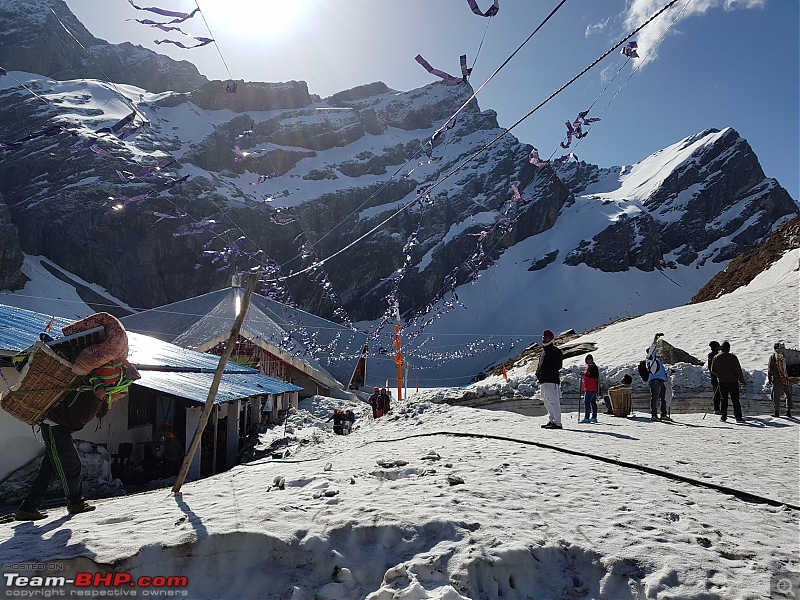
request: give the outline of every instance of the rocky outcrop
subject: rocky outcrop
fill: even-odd
[[[227,109],[239,113],[247,111],[261,111],[302,108],[310,105],[312,101],[306,82],[300,81],[293,81],[278,83],[231,81],[224,82],[217,80],[207,82],[190,92],[183,94],[174,94],[158,101],[157,106],[171,107],[190,102],[205,110],[218,110]]]
[[[180,91],[192,90],[207,83],[207,78],[199,73],[195,65],[187,61],[178,61],[139,46],[126,42],[113,45],[103,43],[87,48],[91,58],[87,57],[82,67],[78,68],[72,76],[59,75],[59,79],[85,77],[79,73],[92,73],[99,70],[111,77],[111,81],[131,84],[151,92]]]
[[[7,71],[15,70],[41,74],[45,76],[67,78],[83,68],[88,57],[81,46],[88,47],[93,46],[101,41],[93,36],[73,14],[62,0],[32,0],[27,2],[7,2],[0,4],[0,63]],[[98,76],[96,71],[91,74],[84,70],[81,77]],[[69,29],[75,39],[66,32],[65,27]]]
[[[775,233],[763,244],[734,258],[727,266],[698,291],[692,299],[690,303],[697,303],[718,298],[750,283],[754,277],[768,268],[790,250],[800,248],[800,217],[796,217],[779,227]]]
[[[669,214],[675,209],[680,212],[680,219],[663,219],[659,226],[659,233],[666,250],[677,250],[676,261],[686,266],[696,260],[700,253],[721,237],[734,235],[729,246],[711,258],[716,263],[730,260],[746,249],[764,242],[770,233],[772,224],[787,215],[796,213],[797,207],[786,191],[773,180],[766,179],[758,160],[749,144],[731,128],[723,131],[716,142],[693,154],[693,159],[673,171],[663,182],[647,202],[648,210],[659,215]],[[685,140],[688,144],[718,130],[708,130]],[[735,206],[735,213],[730,209]]]
[[[451,85],[443,83],[436,83],[403,94],[393,99],[376,110],[380,119],[388,126],[407,130],[436,128],[441,125],[454,113],[457,108],[471,96],[472,90],[469,85]],[[476,103],[474,102],[466,107],[459,118],[464,119],[468,115],[481,114]],[[488,125],[497,127],[495,117],[495,122]]]
[[[98,282],[112,294],[133,306],[154,306],[164,303],[164,299],[200,294],[230,279],[227,275],[216,273],[215,266],[201,262],[203,240],[196,236],[175,237],[175,224],[163,222],[153,224],[152,212],[124,211],[109,214],[108,197],[118,192],[113,185],[100,185],[90,194],[78,188],[61,189],[57,199],[48,200],[41,209],[46,211],[48,218],[43,218],[38,210],[13,211],[19,229],[21,246],[30,254],[46,256],[61,267],[87,281]],[[213,205],[207,202],[185,204],[189,211],[211,212]],[[167,198],[154,203],[151,210],[167,212],[175,208]],[[185,191],[186,195],[202,193],[203,189],[190,184]]]
[[[606,272],[618,272],[636,268],[646,271],[652,271],[663,266],[665,249],[661,241],[658,227],[653,217],[645,212],[632,217],[622,213],[616,223],[606,228],[590,241],[585,240],[565,257],[564,263],[571,266],[582,264]]]
[[[332,106],[342,106],[347,103],[372,97],[388,93],[391,91],[385,83],[379,81],[359,86],[339,92],[325,99],[326,103]]]

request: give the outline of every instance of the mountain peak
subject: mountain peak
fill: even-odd
[[[6,69],[41,74],[59,80],[107,77],[115,83],[126,83],[157,92],[170,90],[187,91],[205,83],[207,79],[199,73],[196,67],[187,61],[177,61],[147,49],[127,43],[113,45],[92,35],[76,17],[62,0],[0,0],[0,65]]]

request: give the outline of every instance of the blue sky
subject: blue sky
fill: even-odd
[[[516,137],[537,147],[544,158],[561,151],[558,145],[564,138],[564,122],[593,105],[590,115],[602,118],[574,150],[580,159],[604,166],[630,164],[684,137],[708,128],[732,127],[751,143],[767,176],[776,178],[796,201],[800,198],[798,142],[800,4],[795,0],[688,0],[678,0],[674,8],[636,37],[648,62],[629,78],[637,63],[632,61],[609,83],[626,60],[616,51],[513,130]],[[94,35],[114,43],[129,41],[195,64],[208,78],[254,81],[305,80],[311,93],[323,96],[379,79],[398,91],[416,88],[435,79],[413,60],[419,52],[436,68],[458,75],[458,56],[466,52],[470,66],[477,59],[470,82],[476,89],[506,60],[560,1],[556,0],[500,0],[500,12],[490,20],[472,14],[465,0],[404,0],[400,2],[356,0],[139,0],[135,4],[188,12],[199,5],[203,13],[180,26],[195,36],[214,37],[218,45],[188,50],[152,43],[157,37],[187,40],[125,19],[158,19],[153,13],[135,10],[126,0],[106,0],[99,12],[97,0],[67,0],[67,4]],[[668,0],[567,0],[549,21],[484,88],[477,98],[482,109],[495,109],[501,126],[511,126],[664,4]],[[492,0],[478,0],[484,11]]]

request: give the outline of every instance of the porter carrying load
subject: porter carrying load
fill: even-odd
[[[127,388],[139,377],[137,371],[126,359],[128,352],[127,334],[119,320],[107,313],[97,313],[62,328],[65,337],[53,339],[43,334],[19,362],[20,377],[16,384],[0,395],[0,406],[11,415],[29,425],[35,425],[44,419],[48,411],[56,406],[66,397],[72,397],[83,391],[92,390],[97,398],[106,400],[109,407],[113,401],[127,393]]]

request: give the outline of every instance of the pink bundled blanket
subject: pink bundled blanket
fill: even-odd
[[[104,312],[100,312],[64,327],[62,331],[64,335],[71,335],[92,329],[101,326],[105,328],[106,341],[88,347],[82,350],[74,362],[72,371],[78,375],[84,375],[97,368],[111,361],[126,358],[128,354],[128,340],[124,327],[118,319],[112,315]]]

